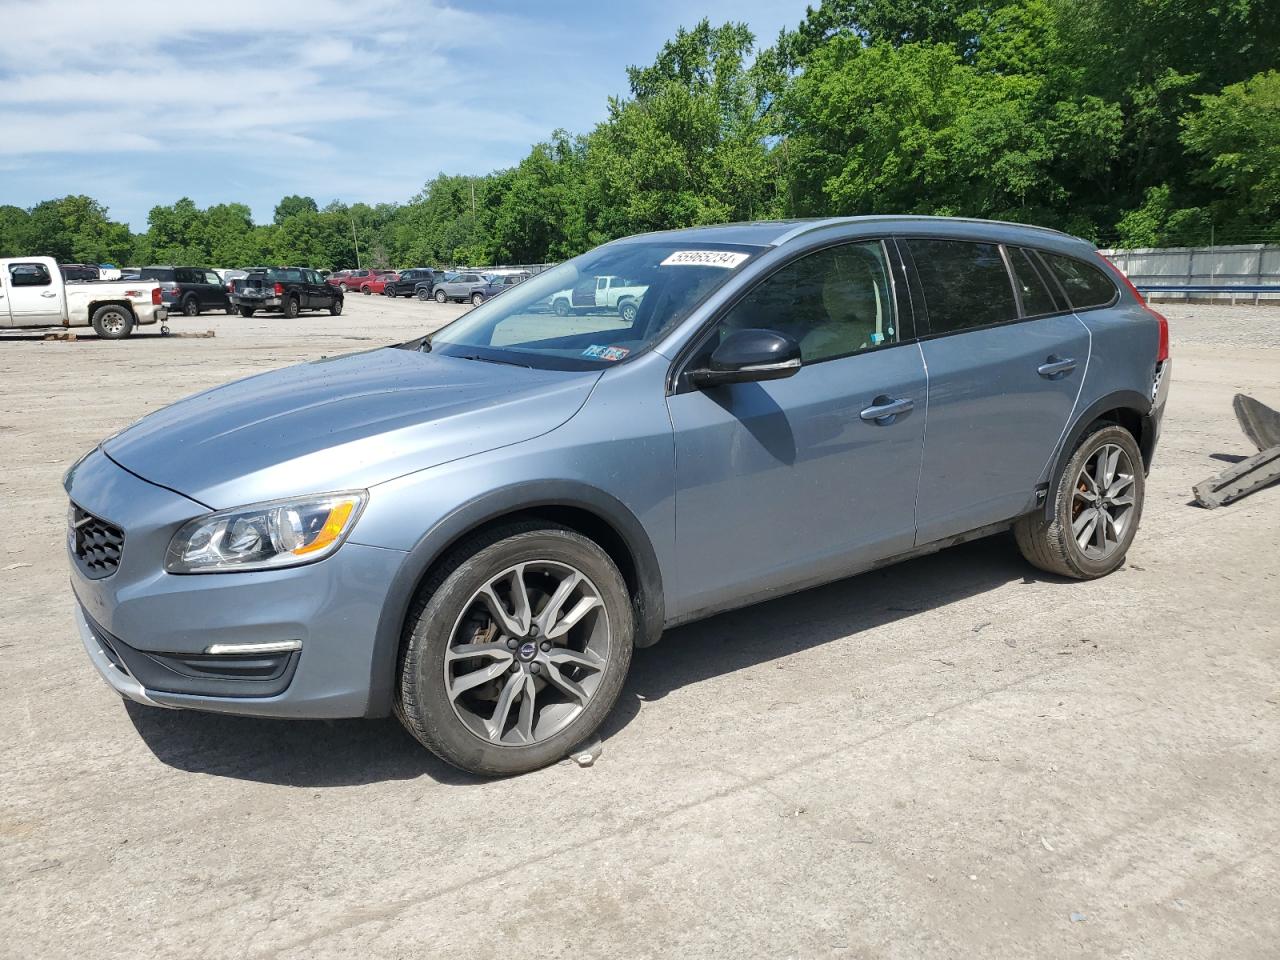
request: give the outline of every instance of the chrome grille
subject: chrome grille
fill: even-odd
[[[77,505],[72,504],[71,535],[72,550],[83,573],[91,579],[100,579],[109,576],[115,572],[119,564],[124,544],[125,535],[122,529],[85,511]]]

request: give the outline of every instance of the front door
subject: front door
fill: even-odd
[[[1059,301],[1039,274],[1036,263],[1015,247],[1003,252],[999,244],[930,238],[901,241],[914,264],[928,317],[929,338],[921,344],[929,375],[928,428],[921,475],[918,511],[919,543],[927,543],[1013,518],[1036,507],[1036,487],[1071,418],[1089,359],[1090,337],[1085,325]]]
[[[804,366],[789,379],[697,390],[682,382],[668,401],[675,434],[676,478],[677,582],[667,588],[669,614],[680,617],[722,608],[773,592],[837,578],[877,559],[909,550],[915,537],[914,507],[923,441],[927,378],[918,345],[903,331],[884,244],[876,241],[846,244],[805,255],[766,278],[726,313],[688,368],[702,366],[725,334],[736,329],[769,327],[799,341]],[[900,412],[876,418],[875,412],[898,400]]]
[[[5,265],[4,292],[8,305],[8,325],[13,327],[32,326],[61,325],[64,317],[64,296],[61,276],[56,271],[52,273],[46,264],[39,262],[10,261]],[[0,318],[6,315],[0,311]]]

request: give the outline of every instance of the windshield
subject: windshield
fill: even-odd
[[[552,369],[590,369],[618,362],[641,352],[685,318],[691,310],[762,248],[687,240],[665,240],[603,246],[518,284],[431,336],[430,349],[454,356],[463,356]]]

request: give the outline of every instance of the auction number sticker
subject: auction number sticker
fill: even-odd
[[[674,252],[661,262],[659,266],[678,266],[682,265],[697,266],[708,266],[729,269],[735,268],[749,258],[749,254],[741,252],[706,250],[685,250]]]

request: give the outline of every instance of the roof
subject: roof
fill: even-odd
[[[824,231],[857,227],[883,227],[898,231],[908,231],[914,226],[942,235],[958,230],[968,233],[974,232],[994,237],[1002,236],[1080,244],[1088,242],[1054,229],[1032,225],[990,220],[908,215],[873,215],[865,216],[758,221],[712,225],[649,233],[626,238],[618,242],[664,239],[694,242],[730,243],[757,246],[780,246],[799,238]]]

